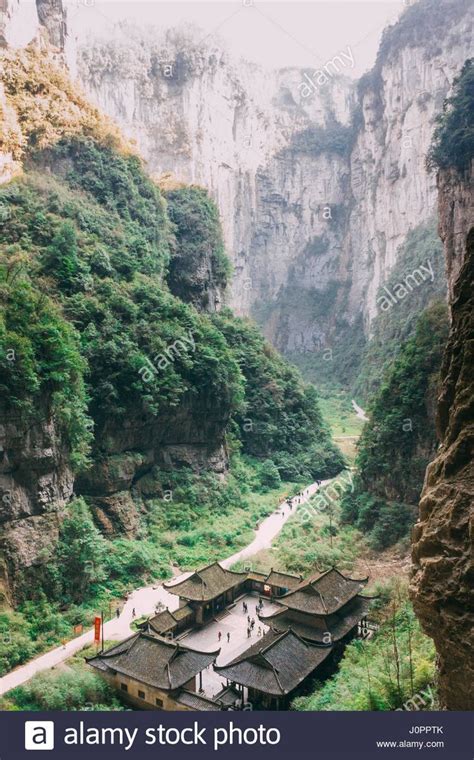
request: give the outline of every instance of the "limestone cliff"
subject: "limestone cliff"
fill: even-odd
[[[209,189],[218,205],[223,224],[226,247],[234,267],[229,304],[244,315],[273,304],[283,289],[302,286],[310,293],[341,277],[333,252],[339,248],[349,205],[344,193],[348,185],[349,166],[340,146],[334,150],[311,153],[312,127],[319,124],[326,137],[333,123],[348,127],[354,92],[349,79],[334,76],[324,89],[302,100],[299,89],[304,72],[294,69],[271,72],[249,63],[232,61],[213,41],[197,44],[193,36],[171,31],[163,39],[153,33],[143,41],[138,30],[125,42],[122,35],[81,50],[79,65],[80,77],[87,91],[138,143],[152,171],[158,174],[170,172],[180,181],[196,183]],[[280,315],[260,320],[267,335],[281,348],[315,340],[318,329],[301,325],[297,312],[287,319],[296,321],[285,328],[279,324]],[[328,216],[335,220],[332,226],[327,223]]]
[[[37,44],[47,43],[51,45],[54,51],[61,53],[65,51],[67,32],[67,13],[63,0],[38,0],[34,1],[22,0],[3,0],[0,6],[0,47],[22,48],[34,40]]]
[[[455,710],[474,709],[472,686],[474,679],[473,651],[474,647],[474,567],[472,551],[474,488],[473,456],[474,452],[474,389],[472,375],[474,360],[474,199],[472,164],[471,171],[463,175],[453,169],[442,170],[438,176],[440,233],[444,243],[448,276],[452,325],[441,374],[442,384],[438,404],[438,429],[441,445],[437,456],[428,468],[420,504],[420,516],[413,535],[413,574],[411,592],[415,610],[426,631],[434,640],[439,656],[439,692],[442,707]]]
[[[22,47],[29,43],[39,31],[39,21],[35,3],[27,3],[22,0],[3,0],[0,6],[0,47]]]
[[[93,466],[78,476],[74,487],[75,493],[86,496],[102,528],[109,534],[116,532],[133,537],[139,526],[140,503],[142,498],[162,496],[162,485],[153,478],[157,468],[164,470],[190,468],[196,472],[207,470],[223,475],[228,471],[228,455],[225,438],[225,434],[229,419],[229,409],[218,407],[210,394],[194,398],[190,395],[178,407],[158,417],[151,417],[144,412],[127,417],[122,424],[109,420],[95,430],[97,445],[93,457]]]
[[[42,561],[42,557],[58,538],[61,510],[72,494],[74,480],[69,460],[69,453],[57,427],[48,401],[43,397],[40,407],[40,421],[26,424],[19,415],[6,408],[2,397],[2,407],[0,411],[0,604],[3,596],[11,593],[12,579],[19,569],[26,570]],[[51,43],[59,54],[64,49],[65,33],[65,13],[61,0],[40,0],[36,3],[19,0],[4,0],[0,5],[0,48],[22,48],[34,40],[40,44]],[[2,81],[0,85],[0,185],[9,181],[21,171],[21,156],[23,137],[17,114],[6,97]],[[0,77],[4,74],[5,61],[0,66]]]
[[[233,62],[214,42],[196,43],[195,37],[176,32],[143,36],[127,29],[127,41],[119,29],[111,40],[88,44],[80,53],[79,74],[88,92],[138,143],[154,173],[171,172],[180,180],[199,183],[210,189],[223,219],[226,246],[235,267],[230,304],[241,313],[252,313],[276,346],[288,353],[315,352],[332,345],[338,334],[353,335],[363,324],[366,334],[376,310],[376,291],[395,264],[398,249],[408,232],[433,213],[436,199],[435,181],[423,168],[435,118],[456,74],[472,48],[471,4],[465,0],[424,0],[407,9],[400,21],[385,33],[374,69],[359,84],[357,93],[343,70],[308,95],[301,86],[308,71],[291,69],[269,72],[251,64]]]
[[[222,477],[228,470],[227,436],[238,437],[246,454],[279,460],[275,465],[297,477],[323,478],[338,473],[344,463],[321,419],[315,392],[263,339],[256,328],[217,306],[229,272],[217,210],[203,188],[176,186],[166,196],[146,172],[142,160],[113,124],[83,97],[57,62],[56,51],[33,44],[25,49],[0,51],[0,71],[9,121],[0,124],[20,169],[18,177],[0,186],[0,423],[3,427],[1,473],[0,549],[5,576],[28,582],[20,572],[48,560],[44,549],[55,545],[65,505],[73,493],[86,498],[103,530],[136,537],[147,498],[163,496],[168,471],[186,469],[187,478],[204,470]],[[242,429],[251,420],[253,434],[244,439]]]
[[[42,561],[42,556],[58,538],[61,510],[71,497],[74,480],[69,460],[69,453],[60,434],[46,400],[43,405],[41,419],[27,424],[10,409],[0,409],[0,587],[9,587],[17,572],[26,570]]]

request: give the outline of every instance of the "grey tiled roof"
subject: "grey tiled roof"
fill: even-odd
[[[341,610],[334,614],[326,616],[318,616],[317,621],[320,625],[312,625],[311,616],[307,615],[307,622],[292,619],[291,610],[284,606],[272,614],[264,617],[259,614],[259,618],[277,632],[282,632],[290,628],[300,636],[306,640],[321,644],[328,643],[327,633],[331,635],[331,641],[335,642],[341,639],[367,615],[372,599],[357,596],[348,602]]]
[[[106,672],[114,671],[128,676],[146,684],[165,690],[172,690],[182,686],[193,677],[210,664],[214,662],[220,650],[212,652],[202,652],[145,632],[139,632],[112,648],[87,660],[90,665]]]
[[[197,570],[184,580],[178,583],[163,584],[164,588],[170,593],[179,595],[180,597],[194,601],[210,601],[231,588],[243,582],[247,579],[247,573],[237,573],[223,568],[220,564],[216,562],[200,570]]]
[[[272,569],[265,579],[264,581],[267,585],[271,585],[283,588],[293,589],[296,586],[302,581],[302,575],[297,576],[277,571],[275,571]]]
[[[147,620],[143,623],[139,625],[139,629],[146,631],[150,629],[158,634],[162,634],[176,627],[177,622],[171,612],[167,608]]]
[[[230,686],[224,688],[214,696],[214,700],[225,707],[230,707],[234,706],[236,702],[241,700],[242,698],[241,694],[236,689]]]
[[[185,605],[173,611],[172,614],[175,620],[179,622],[189,616],[191,616],[194,614],[192,608],[187,605]]]
[[[187,605],[185,605],[172,612],[170,610],[166,609],[158,613],[138,626],[141,630],[156,633],[160,635],[172,630],[184,619],[193,615],[193,610]]]
[[[221,706],[212,700],[190,691],[186,690],[182,690],[176,697],[177,702],[198,711],[221,711]]]
[[[291,692],[324,661],[331,651],[332,647],[317,647],[304,641],[290,629],[283,633],[269,631],[257,642],[242,654],[224,666],[215,666],[215,670],[221,675],[239,684],[256,689],[265,693],[280,696]]]
[[[318,615],[327,615],[335,612],[345,605],[348,601],[356,596],[366,585],[368,578],[356,580],[346,577],[333,567],[324,573],[312,577],[300,583],[293,589],[280,598],[282,604],[291,609]]]

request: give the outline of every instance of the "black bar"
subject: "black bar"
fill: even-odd
[[[382,760],[386,758],[434,758],[441,760],[473,760],[472,714],[465,712],[312,712],[159,712],[62,712],[50,713],[28,712],[0,712],[0,760],[31,760],[31,750],[25,750],[25,721],[53,721],[54,747],[44,756],[53,760],[100,760],[116,760],[122,758],[171,760],[211,758],[253,758],[260,760],[300,760],[308,758],[316,760]],[[180,742],[174,745],[146,744],[146,730],[150,729],[149,739],[156,736],[156,728],[172,729],[171,739],[184,728],[190,729],[183,739],[189,739],[194,724],[198,730],[204,729],[205,745],[200,743],[188,745]],[[76,746],[64,742],[66,737],[73,738],[73,730],[80,732],[82,724],[83,739],[98,737],[101,728],[122,729],[123,745],[118,732],[112,745],[109,737],[103,744],[84,744]],[[377,742],[423,742],[422,748],[402,746],[391,748],[377,746]],[[225,738],[223,731],[233,731],[233,740],[215,748],[214,742]],[[124,729],[136,732],[135,739],[127,751],[128,740]],[[250,744],[243,741],[255,738],[259,741]],[[276,732],[280,733],[279,743],[269,743],[277,739]]]

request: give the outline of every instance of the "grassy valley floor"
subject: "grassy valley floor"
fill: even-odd
[[[328,425],[331,431],[333,439],[350,464],[354,462],[356,451],[356,443],[363,429],[364,421],[356,415],[347,391],[327,387],[323,387],[319,392],[319,401],[324,420]]]

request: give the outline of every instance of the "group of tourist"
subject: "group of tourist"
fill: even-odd
[[[247,637],[248,638],[250,638],[255,627],[255,619],[248,616]],[[261,626],[258,626],[257,635],[257,636],[261,636],[262,634],[262,630]]]
[[[247,614],[247,620],[248,624],[247,629],[247,637],[250,638],[255,627],[256,623],[255,618]],[[259,597],[259,601],[255,606],[255,612],[257,616],[262,611],[264,603],[262,597]],[[244,613],[248,613],[248,604],[244,601],[242,604]],[[258,626],[257,635],[260,636],[262,635],[262,630],[261,626]]]
[[[309,488],[299,492],[292,497],[286,498],[283,504],[289,506],[290,512],[293,508],[293,506],[302,503],[302,500],[308,496],[309,496]],[[322,480],[315,480],[318,487],[321,485]],[[282,516],[284,517],[284,512],[282,512]]]

